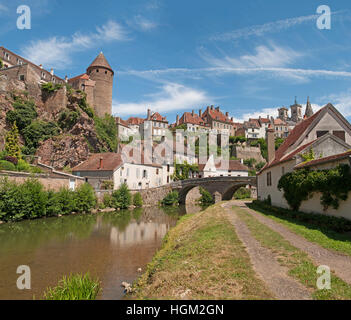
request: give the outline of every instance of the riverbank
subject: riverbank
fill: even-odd
[[[164,240],[162,249],[158,251],[144,273],[133,286],[135,292],[128,298],[135,299],[273,299],[272,295],[251,267],[250,259],[243,245],[238,238],[221,204],[217,204],[201,212],[195,214],[182,217],[175,228],[170,230]]]

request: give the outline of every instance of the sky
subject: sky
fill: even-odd
[[[321,1],[241,0],[128,0],[73,1],[61,0],[0,0],[0,44],[49,70],[54,67],[55,75],[72,77],[82,74],[99,53],[103,52],[115,72],[113,96],[113,114],[126,119],[131,116],[146,117],[147,108],[159,112],[171,122],[185,111],[204,109],[210,105],[218,106],[238,121],[260,116],[277,116],[277,108],[294,104],[295,97],[305,107],[308,95],[315,111],[330,102],[350,121],[351,117],[351,12],[351,2],[347,0]],[[21,5],[27,5],[31,10],[31,30],[21,30],[17,28],[17,8]],[[318,29],[317,22],[321,15],[317,10],[320,5],[329,5],[331,13],[331,29]]]

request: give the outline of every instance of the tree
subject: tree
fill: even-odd
[[[2,59],[0,57],[0,69],[2,69],[4,65]]]
[[[133,198],[133,205],[137,207],[142,207],[143,205],[143,200],[141,195],[139,192],[135,194]]]
[[[21,153],[21,149],[19,145],[19,133],[18,128],[17,126],[15,121],[11,129],[6,136],[5,150],[6,150],[8,156],[13,157],[17,159],[21,159],[22,158]]]
[[[205,189],[201,187],[200,188],[200,195],[201,193],[200,203],[203,205],[209,205],[214,203],[214,201],[212,195]]]
[[[128,188],[127,184],[122,184],[119,189],[113,192],[112,195],[112,204],[114,208],[119,209],[128,209],[128,208],[131,204],[132,200],[132,196]]]

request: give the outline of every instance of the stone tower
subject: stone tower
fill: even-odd
[[[279,107],[278,112],[279,116],[277,117],[284,121],[287,121],[288,119],[288,109],[284,107],[280,108]]]
[[[112,100],[113,84],[114,72],[105,57],[103,53],[101,52],[88,68],[87,73],[91,80],[95,81],[94,96],[94,109],[96,113],[99,117],[103,117],[106,113],[110,115],[112,114]]]
[[[306,107],[305,117],[307,118],[311,117],[314,113],[308,96]]]
[[[302,112],[302,106],[298,104],[296,98],[295,99],[295,104],[290,107],[291,109],[291,120],[296,123],[301,121],[303,119]]]

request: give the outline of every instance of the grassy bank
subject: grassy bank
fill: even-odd
[[[271,299],[272,295],[254,272],[248,255],[236,234],[223,209],[218,204],[196,214],[185,216],[179,221],[178,225],[169,232],[164,240],[162,248],[155,256],[145,272],[134,285],[134,294],[129,298],[138,299]]]
[[[307,254],[292,245],[279,234],[260,222],[245,210],[238,207],[233,207],[233,208],[243,222],[244,221],[250,230],[252,235],[261,243],[261,245],[275,252],[279,257],[279,263],[289,269],[289,274],[296,279],[303,285],[311,290],[312,298],[320,300],[351,299],[351,287],[339,278],[332,274],[331,282],[333,283],[331,290],[318,290],[316,287],[316,282],[319,275],[316,272],[317,267],[308,256]]]
[[[293,232],[302,236],[312,242],[316,243],[325,248],[329,249],[349,255],[351,255],[351,239],[350,230],[351,222],[346,219],[317,214],[311,214],[291,211],[291,210],[277,208],[262,204],[256,201],[255,203],[247,205],[252,209],[284,225]]]

